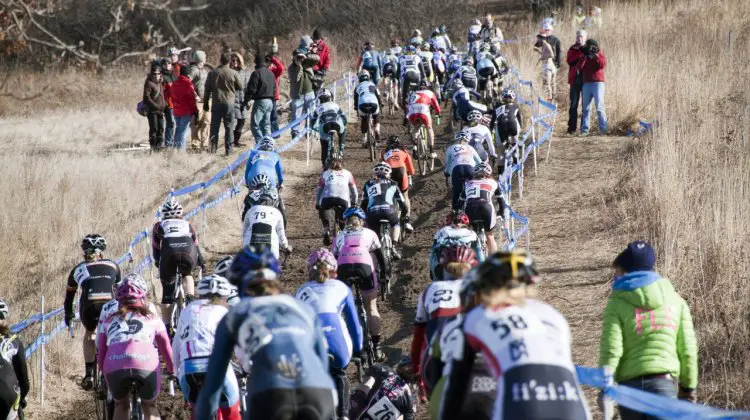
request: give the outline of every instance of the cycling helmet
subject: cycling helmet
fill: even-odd
[[[481,21],[478,19],[473,19],[471,23],[471,25],[481,25]]]
[[[211,296],[229,297],[231,294],[231,286],[226,278],[215,274],[211,274],[202,278],[197,285],[197,292],[198,296],[203,298]]]
[[[258,203],[261,204],[265,203],[268,205],[275,205],[278,199],[278,191],[274,188],[264,187],[261,191],[258,199]]]
[[[318,101],[322,104],[322,103],[326,103],[331,101],[333,96],[330,90],[328,89],[322,89],[319,93],[317,97]]]
[[[455,224],[456,225],[468,225],[470,222],[469,218],[463,210],[457,209],[458,210],[453,210],[446,216],[445,223],[447,225]]]
[[[118,288],[116,292],[116,299],[121,305],[136,306],[144,306],[144,299],[146,296],[146,292],[139,287],[133,282],[124,281]]]
[[[483,115],[480,111],[476,110],[471,110],[467,115],[467,120],[470,122],[479,122],[483,119]]]
[[[421,31],[419,29],[415,29],[412,34],[412,37],[421,37],[422,35]]]
[[[312,251],[308,256],[307,261],[307,266],[308,270],[314,268],[323,268],[318,266],[322,264],[326,265],[328,269],[335,271],[337,268],[337,261],[333,254],[327,249],[322,247]]]
[[[414,45],[408,45],[407,47],[406,45],[405,51],[409,53],[413,53],[416,52],[416,49]]]
[[[440,34],[439,28],[435,28],[432,32],[432,35],[430,36],[439,36]]]
[[[400,359],[396,365],[395,370],[398,376],[410,383],[416,382],[417,378],[417,374],[414,372],[412,360],[410,356],[404,354]]]
[[[365,42],[363,47],[364,47],[365,50],[370,50],[374,47],[373,46],[372,42],[368,40],[368,41]]]
[[[537,276],[538,274],[533,259],[524,251],[515,250],[508,252],[498,252],[491,255],[478,267],[476,283],[477,290],[491,290],[499,288],[513,288],[525,285],[535,284],[538,280]]]
[[[258,189],[266,188],[271,186],[271,181],[267,174],[261,173],[252,178],[251,183],[251,189],[257,190]]]
[[[399,39],[395,38],[392,38],[390,42],[391,47],[397,47],[401,44],[400,43]]]
[[[396,135],[392,135],[388,137],[386,144],[386,148],[389,149],[398,149],[402,148],[402,141],[400,137]]]
[[[470,134],[467,132],[462,130],[462,131],[457,132],[454,136],[454,141],[457,142],[463,141],[468,142],[470,139]]]
[[[469,263],[472,267],[478,263],[476,252],[469,246],[458,244],[442,248],[439,260],[439,264],[458,263]]]
[[[100,235],[96,234],[88,234],[83,238],[81,243],[81,247],[85,254],[91,254],[104,251],[108,247],[105,238]]]
[[[168,200],[164,203],[161,209],[162,219],[177,218],[182,217],[183,213],[183,209],[181,205],[174,196],[170,196]]]
[[[359,82],[361,82],[370,81],[371,77],[369,72],[365,70],[363,70],[358,74],[358,78]]]
[[[273,151],[275,146],[275,139],[269,135],[265,136],[264,136],[257,146],[259,150],[268,151]]]
[[[391,167],[388,163],[384,162],[379,162],[374,166],[373,170],[373,174],[377,177],[391,178],[390,177],[392,172],[392,168]]]
[[[429,51],[431,46],[432,45],[428,42],[427,41],[423,42],[421,47],[423,51]]]
[[[429,90],[430,88],[430,84],[426,79],[422,79],[419,83],[419,90]]]
[[[125,282],[129,282],[147,294],[148,292],[148,284],[144,278],[140,275],[136,273],[131,273],[126,275],[118,285],[118,286]]]
[[[343,212],[343,217],[345,220],[351,218],[349,217],[355,216],[363,220],[367,219],[366,218],[366,214],[361,208],[357,207],[350,207]]]
[[[335,150],[336,151],[332,151],[330,157],[328,158],[328,162],[329,166],[334,162],[342,162],[343,160],[343,155],[341,151]]]
[[[232,264],[233,260],[233,256],[225,256],[216,263],[213,270],[213,274],[225,277]]]
[[[462,65],[467,66],[473,66],[473,59],[470,57],[468,57],[463,60]]]
[[[393,369],[389,366],[379,363],[375,363],[368,368],[365,375],[376,379],[376,382],[381,381],[394,373]]]
[[[9,315],[9,308],[6,302],[5,301],[0,299],[0,320],[4,320],[8,319]]]
[[[472,176],[473,175],[474,177],[481,176],[487,178],[491,176],[492,174],[492,169],[490,164],[485,162],[481,162],[474,167]]]
[[[443,34],[447,33],[447,29],[446,25],[442,24],[444,25],[440,25],[439,30],[441,34]]]
[[[415,51],[421,46],[422,38],[420,37],[413,37],[410,41],[411,47],[412,45],[415,49]]]
[[[502,92],[501,96],[504,101],[508,102],[513,101],[516,99],[516,95],[514,91],[513,90],[509,88],[505,88]]]
[[[270,280],[277,280],[281,272],[281,268],[278,259],[267,249],[259,252],[252,246],[246,246],[234,257],[233,262],[228,272],[228,280],[236,286],[240,287],[240,295],[243,295],[246,286],[255,281]]]

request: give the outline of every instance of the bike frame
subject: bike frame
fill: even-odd
[[[372,365],[375,361],[373,346],[369,332],[369,327],[367,313],[364,306],[364,300],[361,293],[360,284],[361,279],[355,277],[346,279],[346,283],[352,288],[356,307],[363,332],[363,349],[367,356],[367,360],[361,361],[363,363],[368,367]]]

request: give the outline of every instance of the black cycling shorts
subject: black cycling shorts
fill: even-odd
[[[383,67],[383,75],[385,76],[389,76],[393,77],[395,74],[395,69],[396,71],[395,65],[391,62],[387,62]]]
[[[393,209],[387,209],[385,210],[381,210],[369,211],[367,214],[366,223],[367,227],[375,232],[379,235],[380,233],[380,220],[388,220],[392,228],[399,224],[399,217]]]
[[[493,212],[492,204],[482,199],[474,199],[467,202],[464,210],[472,223],[472,228],[474,221],[483,220],[483,226],[485,231],[488,232],[492,231],[496,226],[496,218]]]
[[[159,270],[159,273],[162,285],[173,284],[178,270],[181,276],[189,276],[197,263],[197,248],[190,237],[181,237],[179,238],[166,238],[162,240]]]
[[[0,419],[6,419],[10,413],[18,409],[17,405],[20,401],[20,390],[12,364],[8,362],[4,364],[0,370],[0,396]]]
[[[138,383],[139,394],[142,400],[148,401],[152,401],[158,396],[160,387],[158,370],[125,369],[110,372],[105,375],[108,387],[115,401],[121,401],[127,399],[129,395],[129,384],[134,381]]]
[[[404,167],[392,168],[391,178],[399,187],[402,192],[405,192],[409,190],[409,188],[404,189],[400,188],[404,185],[409,185],[409,183],[404,181],[405,177],[408,182],[408,176],[406,172],[406,168]]]
[[[330,121],[325,123],[324,123],[322,128],[323,132],[324,133],[328,133],[332,131],[334,131],[338,134],[340,135],[343,130],[339,122],[335,121]]]
[[[319,217],[326,224],[325,228],[329,226],[337,220],[343,221],[343,214],[349,205],[346,200],[338,197],[324,197],[321,201],[319,212]]]
[[[96,330],[103,306],[109,301],[103,300],[98,300],[96,301],[92,301],[80,302],[79,309],[80,307],[80,319],[82,324],[86,330],[92,332]]]
[[[357,263],[355,264],[347,264],[339,265],[337,271],[337,276],[338,278],[351,286],[349,283],[349,279],[358,279],[361,292],[366,292],[376,290],[377,286],[377,279],[370,266],[367,264]]]
[[[360,111],[367,114],[372,114],[372,120],[375,125],[380,124],[380,115],[369,111],[369,108],[365,108],[369,105],[376,106],[372,104],[364,104],[360,107]],[[364,134],[369,131],[369,119],[365,116],[360,116],[361,122],[360,127],[361,125],[361,133]],[[363,111],[363,108],[368,109]]]
[[[331,389],[305,387],[296,389],[272,389],[260,392],[252,396],[250,400],[248,419],[283,419],[312,420],[327,419],[332,417],[335,409],[333,393]]]
[[[467,88],[472,89],[476,89],[477,85],[477,78],[472,76],[473,77],[464,76],[462,79],[463,85]]]

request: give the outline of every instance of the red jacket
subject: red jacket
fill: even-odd
[[[568,79],[568,83],[572,86],[575,82],[575,78],[578,71],[578,65],[584,58],[584,56],[580,49],[582,45],[573,44],[569,49],[567,53],[567,58],[566,60],[569,66]]]
[[[327,72],[330,66],[330,50],[327,44],[321,39],[317,45],[317,53],[320,58],[319,62],[313,67],[313,71],[324,70]]]
[[[276,87],[275,96],[274,98],[277,102],[280,98],[279,80],[281,76],[282,76],[286,69],[282,61],[273,55],[271,58],[271,64],[267,67],[273,74],[275,79]]]
[[[180,75],[178,79],[172,83],[170,90],[171,97],[174,105],[173,112],[176,117],[180,117],[192,115],[198,112],[198,108],[196,102],[196,95],[194,87],[190,79],[186,76]]]
[[[598,82],[605,82],[604,75],[604,70],[606,66],[606,58],[603,52],[599,51],[593,58],[584,58],[582,65],[579,65],[583,74],[583,83]]]

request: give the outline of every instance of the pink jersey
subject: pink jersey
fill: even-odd
[[[368,228],[361,229],[352,231],[348,230],[342,230],[336,237],[333,247],[333,253],[337,258],[338,265],[351,264],[368,264],[375,271],[371,254],[369,253],[381,248],[381,244],[376,233]]]
[[[97,335],[98,351],[97,362],[100,370],[105,373],[124,369],[159,370],[159,353],[164,358],[168,372],[172,373],[173,368],[172,351],[166,329],[162,321],[155,315],[144,316],[134,312],[130,312],[121,317],[118,313],[109,318]]]

